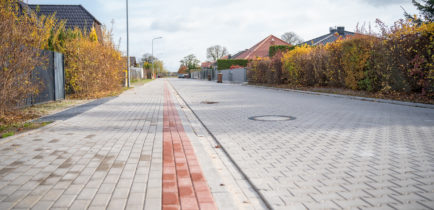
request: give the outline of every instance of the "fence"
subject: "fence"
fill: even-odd
[[[222,73],[223,77],[223,82],[229,82],[240,83],[247,82],[247,72],[245,68],[238,68],[240,69],[235,69],[221,70],[218,72]],[[210,75],[212,80],[217,80],[217,75],[218,71],[210,69],[206,69],[204,70],[193,72],[191,74],[191,78],[196,79],[208,80],[208,75]]]
[[[142,68],[130,67],[130,74],[131,80],[136,80],[143,79],[144,77],[144,73]]]
[[[26,99],[26,105],[30,105],[59,100],[65,99],[65,83],[64,62],[64,58],[63,54],[55,52],[44,50],[41,56],[48,57],[48,62],[41,66],[36,67],[32,74],[32,78],[39,81],[42,85],[40,90],[38,94],[30,97]]]
[[[223,70],[219,71],[223,74],[223,81],[235,82],[239,83],[241,82],[245,82],[247,81],[246,72],[247,74],[246,69],[242,68],[237,68],[239,69]]]

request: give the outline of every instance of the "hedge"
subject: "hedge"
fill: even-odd
[[[232,67],[230,66],[236,65],[244,67],[246,67],[248,63],[248,60],[242,59],[232,59],[234,60],[219,59],[218,61],[217,59],[218,70],[230,69]]]
[[[274,45],[269,47],[269,57],[273,57],[278,51],[285,52],[292,50],[296,47],[295,46],[281,45]]]
[[[352,89],[384,94],[404,93],[414,93],[434,99],[434,70],[433,66],[434,52],[434,46],[432,40],[434,40],[434,23],[430,22],[419,24],[401,21],[394,24],[390,29],[380,25],[380,30],[387,32],[379,36],[358,34],[345,39],[340,39],[335,42],[317,46],[302,45],[282,54],[278,53],[271,58],[252,60],[249,64],[247,73],[249,82],[255,83],[278,84],[286,84],[296,87],[332,87]]]

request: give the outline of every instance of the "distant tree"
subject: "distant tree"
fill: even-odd
[[[281,39],[288,43],[288,44],[295,45],[303,43],[304,40],[297,35],[296,33],[292,32],[288,32],[284,33],[281,37]]]
[[[143,68],[146,69],[151,69],[152,68],[152,64],[146,61],[144,61],[143,64]]]
[[[413,5],[419,10],[420,14],[424,20],[424,21],[429,22],[433,22],[434,20],[434,0],[421,0],[421,3],[415,0],[412,0]],[[412,20],[417,23],[422,23],[422,20],[418,19],[417,19],[412,15],[408,14],[404,9],[404,16],[408,19]]]
[[[190,54],[190,55],[184,57],[180,62],[183,66],[187,67],[188,71],[188,73],[193,69],[197,69],[199,65],[200,61],[198,60],[194,54]]]
[[[142,56],[141,61],[144,62],[152,63],[152,61],[158,60],[157,58],[152,56],[152,54],[148,53],[146,53]]]
[[[223,47],[219,45],[214,45],[216,46],[212,46],[208,48],[207,49],[207,59],[211,60],[212,61],[216,61],[221,58],[227,55],[228,55],[228,53],[226,47]]]
[[[187,72],[187,67],[181,64],[178,70],[178,74],[186,74]]]

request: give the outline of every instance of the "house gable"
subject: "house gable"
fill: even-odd
[[[269,57],[269,50],[270,46],[277,45],[291,45],[286,42],[278,38],[273,35],[271,35],[266,38],[249,49],[242,52],[233,57],[232,59],[254,59],[258,57]]]

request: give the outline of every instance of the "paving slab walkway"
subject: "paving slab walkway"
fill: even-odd
[[[162,140],[164,95],[162,87],[163,81],[155,81],[142,88],[136,88],[128,91],[118,97],[68,119],[64,119],[49,126],[30,133],[10,138],[0,142],[0,209],[117,209],[161,209],[162,183]]]
[[[226,150],[271,207],[275,209],[434,209],[434,110],[430,109],[341,98],[243,86],[230,84],[219,84],[212,82],[182,79],[171,79],[171,83],[194,112]],[[282,115],[295,117],[288,121],[254,121],[251,116]]]
[[[4,139],[0,143],[0,209],[144,209],[148,210],[167,209],[264,209],[263,203],[223,153],[214,148],[215,144],[202,129],[185,105],[181,105],[178,97],[172,95],[173,90],[165,80],[157,80],[142,86],[129,90],[117,97],[101,100],[70,109],[52,116],[48,116],[41,120],[53,120],[57,121],[43,128]]]

